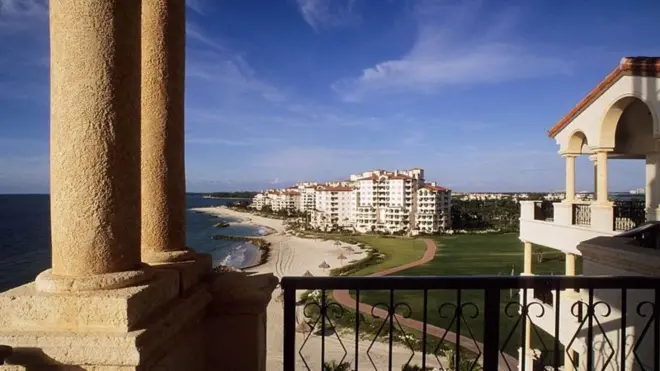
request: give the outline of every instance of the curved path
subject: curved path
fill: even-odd
[[[430,262],[436,256],[437,247],[434,241],[429,239],[424,239],[426,249],[422,258],[418,260],[399,266],[380,271],[369,275],[373,277],[389,275]],[[441,338],[445,335],[445,341],[455,344],[457,336],[456,333],[450,331],[427,323],[426,330],[428,334],[437,338]],[[351,297],[348,290],[333,290],[333,299],[343,306],[350,308],[356,308],[356,303],[355,298]],[[461,335],[460,339],[461,347],[475,353],[483,353],[483,344],[465,336]],[[359,311],[368,314],[372,314],[378,318],[386,318],[388,315],[387,311],[379,308],[375,308],[368,304],[359,302]],[[403,326],[423,332],[423,322],[408,318],[396,315],[397,320]],[[500,356],[499,368],[507,370],[510,368],[517,369],[517,359],[505,353],[506,361]]]

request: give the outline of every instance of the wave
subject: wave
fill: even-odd
[[[237,245],[232,247],[228,253],[218,264],[219,265],[231,266],[237,268],[242,268],[252,264],[254,262],[256,254],[259,252],[257,247],[247,241],[246,243],[241,243]]]

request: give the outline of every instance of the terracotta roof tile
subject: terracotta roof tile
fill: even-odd
[[[430,186],[425,186],[419,189],[426,189],[439,192],[451,191],[447,188],[446,188],[438,186],[432,186],[428,185]]]
[[[621,60],[619,65],[611,72],[584,98],[567,114],[548,131],[549,137],[554,137],[566,126],[598,98],[617,81],[623,76],[645,76],[660,77],[660,57],[626,57]]]

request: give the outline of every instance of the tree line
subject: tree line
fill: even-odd
[[[504,232],[515,232],[519,231],[520,204],[516,201],[509,199],[500,199],[496,200],[452,200],[451,215],[452,225],[452,229],[465,230],[476,230],[495,229]]]

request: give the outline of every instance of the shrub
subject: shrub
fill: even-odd
[[[324,362],[323,367],[323,371],[350,371],[350,363],[346,362],[339,363],[333,360],[334,361],[328,362]]]

